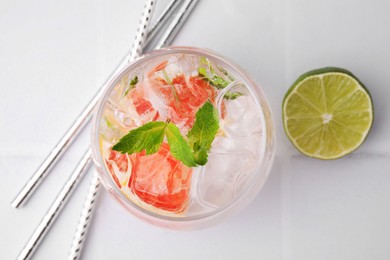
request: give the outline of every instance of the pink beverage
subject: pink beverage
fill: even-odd
[[[209,51],[186,47],[177,47],[152,52],[129,65],[111,82],[111,86],[104,96],[96,113],[92,144],[94,159],[104,186],[124,207],[137,216],[153,224],[178,229],[203,227],[215,222],[248,204],[262,187],[267,177],[272,163],[274,147],[274,133],[268,105],[259,87],[238,67]],[[177,156],[177,147],[170,145],[170,139],[163,137],[162,142],[154,153],[147,155],[145,150],[129,153],[115,150],[114,146],[121,141],[132,148],[130,144],[123,141],[125,136],[131,132],[136,132],[152,122],[175,125],[185,141],[189,141],[192,132],[204,120],[203,128],[207,131],[209,121],[201,117],[201,109],[209,104],[213,106],[219,124],[212,140],[211,147],[205,156],[207,161],[204,165],[189,166]],[[145,142],[155,142],[155,132],[152,128],[143,138],[136,139],[135,145]],[[193,143],[194,150],[198,142]]]

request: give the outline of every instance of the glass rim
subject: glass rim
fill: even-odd
[[[91,146],[93,161],[105,188],[116,200],[119,200],[117,196],[121,199],[120,203],[132,212],[136,214],[133,210],[152,221],[185,222],[191,222],[204,221],[215,216],[222,214],[247,197],[247,194],[251,192],[255,195],[260,191],[266,180],[274,157],[274,129],[271,115],[267,120],[263,110],[270,111],[270,107],[260,86],[239,66],[225,57],[207,49],[201,48],[181,46],[174,46],[151,51],[139,57],[122,68],[109,82],[106,86],[108,86],[99,100],[93,114],[92,137]],[[228,203],[209,212],[202,213],[191,216],[172,216],[159,214],[148,210],[133,202],[116,186],[105,166],[99,147],[99,127],[104,106],[108,97],[112,90],[123,77],[133,68],[140,65],[146,61],[154,58],[171,54],[181,54],[190,54],[207,57],[226,67],[229,71],[233,71],[245,84],[251,95],[255,98],[256,104],[261,112],[261,121],[263,133],[264,143],[259,162],[256,166],[252,180],[245,184],[237,196]],[[267,175],[260,187],[255,187],[256,182],[263,174]],[[265,157],[270,151],[270,156],[269,161],[265,162]],[[268,163],[269,165],[264,167],[264,163]],[[250,197],[248,202],[253,201]],[[266,141],[271,138],[271,142]],[[115,192],[115,197],[111,191]]]

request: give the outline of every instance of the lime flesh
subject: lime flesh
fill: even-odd
[[[348,71],[340,68],[324,68],[305,73],[294,83],[285,96],[283,103],[283,118],[284,128],[289,139],[299,151],[311,157],[322,159],[336,159],[350,153],[359,147],[364,141],[368,134],[373,122],[373,107],[371,98],[369,93],[356,77]]]

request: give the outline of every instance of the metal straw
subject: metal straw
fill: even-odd
[[[90,118],[89,116],[94,108],[103,92],[104,88],[102,88],[90,102],[84,110],[78,117],[74,123],[69,129],[59,142],[54,148],[49,155],[33,175],[28,181],[22,189],[11,203],[14,208],[20,207],[30,196],[39,185],[43,178],[45,178],[47,174],[50,170],[55,164],[70,144],[75,138],[80,131],[80,130],[84,128]],[[114,73],[112,73],[110,77],[111,78]]]
[[[76,260],[80,258],[82,249],[89,226],[93,213],[96,203],[97,196],[100,190],[100,183],[97,172],[95,172],[92,179],[86,200],[83,207],[82,213],[80,217],[78,226],[75,233],[71,247],[68,259],[71,260]]]
[[[199,0],[185,0],[176,16],[174,17],[173,21],[169,24],[168,28],[164,33],[156,46],[156,50],[161,48],[169,45],[173,40],[187,19],[196,5],[198,1]]]
[[[154,24],[150,26],[150,28],[148,31],[145,45],[146,45],[151,41],[149,40],[153,39],[157,32],[161,31],[160,30],[163,26],[168,18],[172,15],[176,8],[177,4],[178,4],[182,1],[178,0],[171,0],[161,13]]]
[[[151,0],[147,0],[145,4],[144,11],[143,11],[135,39],[133,44],[128,62],[130,62],[141,55],[142,54],[142,50],[146,40],[147,34],[147,29],[151,19],[151,16],[153,12],[155,4],[155,1]]]
[[[33,254],[51,226],[61,210],[70,196],[75,187],[78,185],[80,178],[86,170],[90,164],[91,160],[91,152],[89,149],[78,165],[71,176],[66,183],[45,215],[37,227],[17,258],[19,260],[23,260],[30,259]]]
[[[78,134],[83,129],[90,119],[90,116],[94,108],[98,102],[105,90],[105,88],[110,79],[123,67],[123,64],[129,60],[129,54],[127,54],[118,65],[112,72],[99,91],[85,108],[83,112],[78,116],[76,120],[54,148],[49,155],[28,181],[22,189],[11,203],[12,207],[18,208],[24,204],[28,199],[58,160],[63,154]]]

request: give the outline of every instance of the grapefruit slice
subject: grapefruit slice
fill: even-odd
[[[186,166],[172,156],[170,152],[169,145],[166,143],[162,143],[160,150],[156,153],[151,155],[147,155],[143,152],[137,154],[133,154],[131,157],[133,163],[133,167],[129,183],[129,188],[143,201],[160,209],[172,212],[180,212],[184,210],[188,204],[189,198],[189,192],[191,183],[192,169]]]

